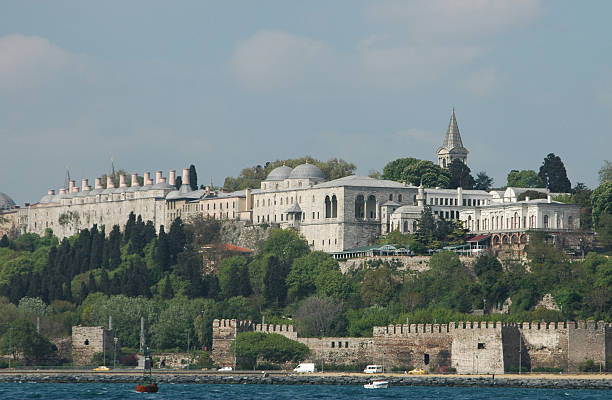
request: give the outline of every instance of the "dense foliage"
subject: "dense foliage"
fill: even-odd
[[[424,160],[420,160],[413,158],[402,158],[389,162],[383,169],[382,179],[391,180],[410,183],[417,186],[421,184],[425,187],[434,187],[449,188],[451,181],[451,173],[447,170],[442,168],[430,161]]]
[[[355,165],[342,159],[334,158],[327,161],[321,161],[308,156],[295,159],[278,160],[271,162],[267,162],[263,165],[258,165],[248,168],[243,169],[238,177],[226,177],[224,182],[223,189],[230,191],[235,191],[247,188],[259,188],[261,181],[265,180],[269,173],[276,168],[284,165],[293,168],[301,164],[308,163],[313,164],[320,168],[326,180],[332,180],[347,176],[352,175],[356,169]]]
[[[258,358],[268,362],[281,363],[291,361],[298,361],[302,360],[308,355],[309,351],[307,346],[299,342],[287,338],[278,334],[268,334],[260,332],[244,332],[237,335],[236,341],[232,343],[231,350],[236,356],[238,367],[244,369],[254,369]]]

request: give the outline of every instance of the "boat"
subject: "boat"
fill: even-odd
[[[157,383],[153,380],[152,375],[152,359],[150,351],[147,346],[144,351],[144,368],[142,380],[136,385],[136,391],[143,393],[158,393],[158,387]]]
[[[369,389],[378,389],[387,388],[389,387],[389,383],[388,381],[384,381],[378,380],[380,381],[371,381],[370,383],[364,384],[364,388]]]

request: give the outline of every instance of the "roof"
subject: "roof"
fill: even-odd
[[[306,163],[296,166],[291,172],[288,178],[291,179],[325,179],[323,172],[315,165]]]
[[[298,203],[294,203],[286,212],[287,213],[300,213],[302,212],[301,208]]]
[[[372,178],[365,176],[352,175],[330,181],[321,183],[313,186],[315,188],[322,188],[346,186],[351,187],[366,187],[389,188],[406,188],[407,186],[402,183],[388,180],[383,180]]]
[[[485,239],[489,238],[490,235],[486,234],[481,234],[483,235],[478,235],[471,238],[466,241],[467,242],[478,242]]]
[[[224,243],[220,244],[207,244],[202,246],[202,249],[206,250],[215,248],[213,249],[229,252],[247,253],[249,254],[254,252],[254,250],[242,247],[229,243]]]
[[[458,126],[455,115],[454,108],[453,106],[451,117],[443,145],[442,147],[450,151],[451,150],[457,148],[463,148],[463,146]]]
[[[393,212],[393,214],[400,213],[421,213],[425,207],[421,206],[409,205],[405,205],[400,207]]]
[[[11,209],[15,206],[15,203],[12,198],[11,198],[7,195],[4,193],[0,192],[0,210],[4,210]]]
[[[268,181],[280,181],[284,180],[288,178],[292,171],[292,168],[291,168],[287,166],[283,165],[272,170],[268,175],[266,179]]]
[[[400,206],[400,204],[394,201],[390,200],[386,201],[386,202],[381,205],[383,206]]]

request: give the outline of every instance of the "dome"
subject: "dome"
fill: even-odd
[[[310,164],[301,164],[294,168],[289,177],[291,179],[319,179],[324,180],[325,178],[323,173],[316,165]]]
[[[7,195],[4,193],[0,192],[0,210],[4,210],[11,209],[15,206],[15,202]]]
[[[278,167],[271,171],[268,176],[266,180],[271,181],[280,181],[284,180],[288,178],[292,172],[292,168],[284,165],[279,167]]]

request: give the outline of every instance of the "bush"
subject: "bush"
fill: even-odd
[[[583,372],[599,372],[600,370],[600,365],[596,364],[593,360],[590,359],[580,366],[580,370]]]
[[[345,372],[362,372],[365,368],[367,364],[365,363],[360,363],[356,364],[317,364],[316,367],[318,371],[324,371]]]
[[[406,372],[411,370],[415,368],[412,366],[395,366],[397,367],[392,367],[391,370],[393,372]]]
[[[255,367],[256,360],[261,358],[267,362],[278,363],[283,363],[289,361],[301,361],[309,352],[308,347],[303,344],[285,337],[278,334],[267,334],[259,332],[247,332],[239,334],[231,346],[231,352],[237,354],[239,367],[250,369]]]
[[[119,358],[120,363],[125,366],[137,366],[138,364],[138,357],[136,353],[129,353],[127,354],[122,354]]]

